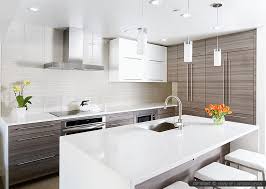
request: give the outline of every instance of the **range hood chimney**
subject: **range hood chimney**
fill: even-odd
[[[84,46],[83,48],[84,42],[84,33],[82,29],[74,28],[68,28],[63,31],[63,56],[62,58],[63,62],[53,62],[45,63],[44,66],[45,69],[51,69],[72,70],[104,70],[104,66],[100,65],[88,64],[84,64],[83,61],[83,56]]]

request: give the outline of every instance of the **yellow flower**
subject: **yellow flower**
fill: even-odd
[[[27,86],[31,84],[32,83],[28,80],[24,80],[23,83],[26,87]]]
[[[14,85],[13,87],[13,91],[16,93],[21,92],[21,87],[18,85]]]

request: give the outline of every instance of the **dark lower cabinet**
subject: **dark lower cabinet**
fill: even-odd
[[[9,185],[11,186],[19,183],[37,178],[54,173],[57,173],[59,168],[59,139],[61,132],[61,121],[54,121],[52,122],[48,122],[28,124],[14,126],[10,126],[8,131],[9,137],[9,147],[8,151],[9,161]]]
[[[134,122],[134,116],[133,112],[127,112],[123,113],[120,113],[107,115],[106,118],[106,128],[110,128],[115,127],[126,125],[133,124]]]
[[[177,116],[177,107],[170,107],[166,109],[163,108],[159,109],[158,110],[158,119],[161,119],[170,117]]]

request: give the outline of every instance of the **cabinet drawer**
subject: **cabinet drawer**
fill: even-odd
[[[109,128],[121,126],[126,125],[133,124],[134,123],[134,119],[133,118],[131,119],[123,120],[119,120],[108,122],[107,121],[106,127]]]
[[[176,114],[176,107],[169,107],[166,109],[162,108],[158,109],[158,113],[159,115],[162,114]]]
[[[133,112],[127,112],[125,113],[120,113],[108,115],[106,117],[106,121],[108,122],[112,121],[125,120],[134,119],[134,115]]]
[[[54,146],[59,147],[59,139],[61,132],[60,130],[53,130],[55,131],[51,131],[38,133],[29,134],[21,136],[13,136],[9,137],[9,153],[11,154],[23,152],[28,151],[32,151],[47,147],[48,146]]]
[[[44,147],[43,147],[37,150],[32,150],[22,151],[11,154],[9,154],[9,166],[11,166],[18,165],[16,166],[23,164],[27,164],[24,162],[31,162],[36,160],[45,158],[45,160],[47,156],[54,155],[58,155],[59,153],[59,147],[57,146],[53,146],[49,145]]]
[[[61,122],[59,121],[53,121],[51,122],[45,122],[29,124],[20,125],[12,126],[9,127],[9,136],[14,136],[30,134],[39,133],[48,131],[59,130],[61,129]]]
[[[44,156],[36,156],[31,158],[31,159],[24,161],[18,162],[9,166],[9,179],[10,185],[12,185],[36,178],[54,173],[58,172],[59,164],[59,158],[58,154],[56,154],[52,152],[53,153],[48,153]]]

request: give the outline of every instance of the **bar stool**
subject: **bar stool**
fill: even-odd
[[[197,189],[194,187],[190,187],[187,183],[180,181],[174,183],[173,184],[166,187],[163,189]]]
[[[266,156],[265,156],[262,154],[254,152],[249,151],[247,150],[239,149],[230,153],[225,156],[225,164],[229,165],[231,163],[236,164],[239,169],[239,165],[240,166],[254,170],[262,173],[263,181],[265,181],[266,162]]]
[[[194,177],[199,180],[206,181],[253,181],[257,180],[257,177],[254,175],[244,171],[228,166],[225,165],[220,163],[215,162],[208,165],[197,171],[196,172]],[[232,189],[244,189],[253,188],[251,187],[231,187],[229,188]],[[218,187],[222,189],[224,188],[228,188],[230,187]]]

